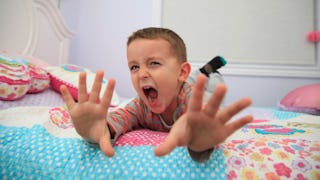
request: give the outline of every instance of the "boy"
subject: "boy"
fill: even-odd
[[[252,116],[246,116],[230,123],[225,123],[229,120],[236,114],[251,104],[250,98],[244,98],[223,109],[218,109],[226,92],[226,86],[222,84],[217,85],[216,90],[204,106],[202,100],[205,88],[206,78],[204,75],[199,75],[193,87],[186,81],[189,75],[191,67],[187,61],[185,44],[181,38],[174,32],[168,29],[151,27],[139,30],[132,34],[129,38],[127,44],[127,60],[131,75],[131,81],[139,97],[134,99],[123,108],[108,112],[108,109],[116,81],[111,78],[101,100],[99,98],[103,76],[103,71],[97,71],[95,81],[89,96],[87,96],[86,79],[85,73],[81,73],[79,77],[79,84],[78,103],[77,105],[65,86],[61,87],[63,98],[67,105],[75,127],[77,132],[85,139],[90,142],[99,143],[101,149],[107,156],[111,157],[115,154],[111,143],[111,139],[115,139],[120,135],[133,129],[144,128],[161,131],[169,131],[168,136],[162,144],[155,148],[154,152],[156,156],[163,156],[169,153],[177,146],[187,146],[189,153],[194,160],[199,162],[203,162],[209,159],[211,153],[215,146],[222,142],[231,134],[238,129],[252,120]]]

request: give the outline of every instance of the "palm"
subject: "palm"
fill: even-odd
[[[187,118],[189,121],[190,130],[191,137],[189,142],[187,143],[191,145],[192,145],[192,149],[196,150],[198,149],[199,151],[207,149],[212,148],[213,145],[218,144],[224,140],[227,136],[224,126],[220,121],[216,119],[212,120],[212,117],[207,114],[203,111],[199,111],[201,112],[188,112],[187,114]],[[202,120],[200,121],[197,120]]]
[[[110,104],[115,84],[115,80],[109,80],[108,85],[101,100],[100,99],[100,92],[102,84],[103,75],[103,71],[98,71],[89,97],[87,96],[86,79],[86,74],[82,72],[79,76],[79,85],[78,100],[78,104],[76,104],[66,87],[64,86],[61,87],[63,98],[67,105],[74,125],[77,132],[85,139],[91,142],[99,143],[102,150],[108,156],[113,156],[114,152],[110,140],[110,133],[106,123],[107,112]]]
[[[86,102],[79,104],[74,107],[70,109],[70,113],[72,120],[73,118],[73,123],[78,133],[83,137],[90,137],[90,139],[87,139],[95,142],[99,142],[99,137],[103,135],[100,133],[104,133],[104,129],[99,129],[101,128],[100,124],[105,124],[107,112],[105,107],[103,107],[99,104],[95,104],[90,102]]]
[[[229,123],[227,123],[233,116],[251,104],[251,100],[248,98],[244,98],[219,111],[221,103],[226,92],[226,85],[219,85],[205,106],[202,101],[206,79],[204,76],[199,76],[195,85],[189,102],[187,112],[182,116],[178,120],[173,127],[164,143],[155,150],[156,155],[162,156],[169,153],[177,146],[187,146],[194,151],[200,152],[209,149],[222,142],[235,131],[252,120],[252,116],[246,116],[241,118],[236,121]]]

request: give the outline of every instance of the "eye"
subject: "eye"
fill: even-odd
[[[130,71],[133,72],[138,70],[139,68],[139,66],[137,65],[133,65],[130,67]]]
[[[151,61],[150,64],[152,66],[159,66],[161,64],[157,61]]]

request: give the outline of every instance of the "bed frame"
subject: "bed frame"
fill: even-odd
[[[71,39],[75,34],[67,27],[57,6],[57,2],[53,0],[6,0],[0,2],[0,13],[1,11],[0,22],[1,26],[0,31],[0,50],[4,50],[15,53],[17,52],[26,55],[30,55],[41,59],[52,65],[60,65],[68,62],[69,48]]]

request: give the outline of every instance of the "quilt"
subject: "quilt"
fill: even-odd
[[[311,115],[300,113],[281,111],[275,108],[250,108],[243,112],[252,114],[255,120],[237,131],[224,142],[216,147],[209,160],[203,164],[195,162],[189,157],[186,147],[179,147],[167,156],[159,158],[153,155],[154,147],[161,143],[167,136],[167,132],[157,132],[145,129],[134,130],[121,136],[114,142],[115,156],[110,158],[104,155],[97,146],[87,143],[75,132],[69,115],[64,106],[50,107],[46,106],[38,107],[13,107],[0,111],[0,179],[7,179],[230,179],[320,179],[320,116]]]

